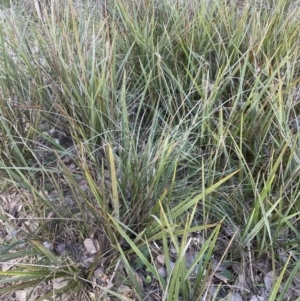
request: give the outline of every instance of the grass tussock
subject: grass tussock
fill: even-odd
[[[219,1],[123,0],[81,2],[76,0],[62,1],[51,0],[46,3],[25,1],[22,5],[8,1],[1,6],[0,47],[0,224],[0,293],[3,299],[34,300],[76,298],[80,300],[234,300],[260,298],[271,300],[296,300],[299,296],[299,161],[300,94],[299,5],[294,1],[279,0]]]

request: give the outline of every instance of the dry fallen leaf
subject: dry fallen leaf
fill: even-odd
[[[287,261],[289,258],[289,254],[282,248],[278,250],[278,254],[281,261],[283,262],[287,262]]]
[[[23,260],[23,258],[19,259],[13,259],[9,260],[2,264],[2,271],[7,271],[13,267],[19,262]]]
[[[59,243],[55,248],[56,252],[60,255],[62,255],[66,248],[66,244],[64,243]]]
[[[92,255],[93,254],[97,253],[96,247],[95,247],[93,239],[88,238],[84,240],[84,245],[87,252],[87,253]]]
[[[164,267],[160,267],[159,269],[158,267],[158,273],[161,277],[165,278],[167,275],[166,269]]]
[[[135,272],[135,276],[138,284],[139,284],[140,288],[143,289],[143,280],[141,275],[137,272]]]
[[[95,256],[90,256],[92,257],[84,258],[83,260],[83,264],[85,268],[89,268],[92,262],[93,263],[95,260]]]
[[[247,281],[247,275],[244,274],[246,273],[238,273],[240,274],[235,273],[238,275],[234,283],[235,288],[236,287],[239,287],[240,292],[242,293],[248,290],[249,292],[250,288],[250,287]],[[251,281],[250,279],[249,281]]]
[[[299,299],[300,297],[300,284],[299,283],[295,285],[294,289],[294,293]]]
[[[128,298],[132,298],[134,294],[132,289],[130,287],[123,285],[122,285],[118,288],[117,292],[123,296],[123,297]]]
[[[175,262],[171,261],[170,262],[170,270],[172,271],[175,266]]]
[[[49,242],[43,242],[43,245],[48,249],[52,251],[53,251],[53,244]]]
[[[104,268],[102,267],[98,267],[94,272],[94,276],[97,278],[103,275],[104,273]]]
[[[229,301],[243,301],[243,300],[239,294],[235,292],[234,292],[230,294],[228,300]]]
[[[26,301],[27,294],[25,290],[18,290],[20,291],[16,291],[15,294],[15,300],[18,301]]]
[[[4,239],[7,241],[8,241],[17,235],[20,231],[20,229],[14,229],[8,233],[5,237]]]
[[[267,291],[270,291],[273,285],[273,283],[275,279],[275,275],[273,271],[271,271],[267,273],[264,278],[264,283]]]
[[[260,296],[256,295],[255,295],[251,297],[250,301],[264,301],[264,298]]]
[[[53,289],[59,289],[67,285],[68,283],[67,279],[66,281],[65,278],[61,277],[53,279]]]
[[[166,264],[165,263],[165,259],[164,255],[158,255],[156,258],[157,262],[162,265]]]

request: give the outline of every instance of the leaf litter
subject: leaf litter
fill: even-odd
[[[216,259],[213,260],[216,269],[212,269],[213,277],[214,280],[209,289],[213,292],[213,287],[222,284],[227,287],[229,301],[230,300],[236,301],[243,300],[241,296],[249,295],[250,300],[267,300],[275,279],[275,274],[270,270],[270,263],[267,258],[256,263],[257,269],[252,261],[251,266],[251,272],[239,265],[238,262],[220,262]],[[57,242],[43,241],[44,246],[58,256],[63,256],[66,251],[71,251],[82,255],[74,257],[87,268],[94,264],[98,253],[103,251],[103,247],[98,239],[92,237],[84,239],[81,245],[70,240],[63,242]],[[25,223],[30,219],[27,215],[25,218],[21,201],[22,197],[20,192],[15,192],[10,195],[4,194],[0,195],[3,201],[1,210],[9,217],[10,222],[9,227],[16,226],[10,232],[2,231],[2,241],[9,241],[18,236],[21,240],[29,226],[23,227]],[[119,284],[117,291],[121,295],[127,298],[134,300],[134,294],[133,289],[125,285],[121,284],[122,281],[113,278],[111,273],[106,272],[100,261],[99,266],[93,271],[92,281],[96,286],[107,287],[112,287],[114,282]],[[203,239],[198,239],[195,237],[190,240],[193,242],[187,249],[185,254],[186,268],[188,269],[193,263],[199,252]],[[164,254],[155,255],[159,250],[153,245],[152,250],[155,263],[160,275],[167,280],[166,261]],[[155,286],[155,279],[152,279],[150,283],[147,280],[147,273],[143,272],[136,272],[135,277],[142,288],[147,289],[149,286],[153,290]],[[20,263],[26,261],[26,257],[7,261],[1,264],[1,271],[7,271]],[[51,285],[53,289],[57,289],[67,285],[68,281],[63,278],[54,278]],[[14,299],[17,301],[22,301],[27,295],[27,290],[16,291]],[[171,269],[174,267],[176,260],[176,252],[174,248],[170,247],[170,257],[174,260],[169,262]],[[257,286],[261,287],[260,292],[251,296],[251,283],[254,281]],[[300,281],[296,281],[296,284],[292,287],[293,295],[299,298],[299,294]],[[49,291],[49,284],[44,286],[44,292]],[[154,295],[150,294],[149,300],[155,300]],[[255,275],[255,279],[250,280],[250,274]],[[197,274],[197,267],[195,267],[194,274]],[[118,273],[123,273],[118,268]],[[219,258],[216,252],[215,258]],[[40,290],[43,291],[42,284]],[[35,227],[31,228],[33,232]],[[26,195],[28,198],[28,191]],[[21,219],[22,223],[18,220]]]

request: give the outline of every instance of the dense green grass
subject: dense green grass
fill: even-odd
[[[72,297],[78,300],[220,300],[249,300],[256,295],[271,300],[297,300],[299,288],[299,194],[300,60],[299,10],[294,1],[281,0],[215,1],[126,0],[90,1],[82,5],[81,1],[65,1],[51,0],[48,6],[10,4],[11,8],[2,13],[0,29],[0,177],[1,198],[0,293],[6,301],[13,292],[26,293],[29,301]],[[59,287],[56,279],[65,279]]]

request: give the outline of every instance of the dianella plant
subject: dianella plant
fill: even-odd
[[[300,82],[299,18],[300,8],[296,1],[284,0],[181,1],[177,0],[70,0],[24,1],[1,1],[0,10],[0,294],[6,300],[128,300],[196,301],[201,300],[296,300],[300,299],[299,244]]]

